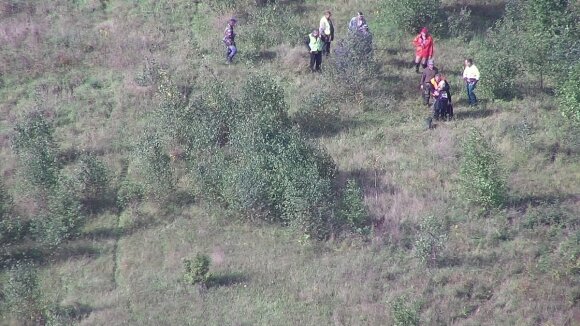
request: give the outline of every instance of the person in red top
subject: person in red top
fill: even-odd
[[[416,72],[419,73],[419,67],[421,63],[425,69],[426,67],[426,61],[433,58],[434,46],[434,42],[432,36],[428,33],[428,29],[425,27],[423,27],[420,32],[413,40],[413,44],[416,49],[415,61],[414,62],[416,68]]]

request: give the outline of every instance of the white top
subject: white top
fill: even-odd
[[[471,66],[466,66],[463,73],[463,78],[465,78],[469,80],[474,80],[478,81],[480,78],[480,73],[478,69],[475,65],[472,64]]]

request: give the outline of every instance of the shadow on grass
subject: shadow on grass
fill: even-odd
[[[565,202],[571,202],[572,204],[576,204],[580,203],[580,195],[576,194],[546,194],[542,195],[526,195],[513,197],[508,200],[507,206],[520,212],[524,212],[530,207],[537,207],[547,205],[559,205]]]
[[[454,103],[454,117],[456,120],[473,119],[479,119],[488,117],[494,114],[496,112],[493,110],[483,108],[486,106],[472,108],[468,107],[462,107],[459,111],[457,108],[456,103]]]
[[[444,11],[448,13],[453,12],[459,12],[464,7],[471,9],[470,19],[472,23],[472,28],[476,34],[484,34],[489,28],[493,26],[498,19],[502,17],[505,11],[505,2],[502,2],[494,4],[477,4],[465,5],[458,3],[443,7]]]
[[[228,273],[226,274],[222,274],[212,275],[209,279],[206,284],[208,288],[217,287],[225,287],[234,285],[246,282],[249,280],[247,276],[241,273]]]
[[[45,265],[49,263],[53,263],[68,260],[77,257],[85,257],[94,258],[100,255],[101,251],[93,246],[82,243],[69,242],[69,243],[64,244],[55,249],[45,248],[37,246],[21,246],[14,248],[7,249],[4,253],[0,254],[0,271],[14,266],[18,261],[29,261],[37,265]]]

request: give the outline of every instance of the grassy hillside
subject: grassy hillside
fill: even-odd
[[[257,6],[255,1],[107,0],[46,1],[0,0],[0,220],[3,230],[0,240],[0,325],[68,324],[103,325],[580,325],[580,128],[560,114],[554,92],[558,80],[549,76],[539,84],[538,75],[526,74],[516,79],[520,92],[511,101],[492,98],[478,88],[481,104],[475,108],[468,107],[461,74],[464,58],[476,55],[487,30],[504,14],[505,1],[442,1],[442,11],[461,23],[436,36],[436,65],[446,75],[454,95],[455,121],[438,122],[432,131],[424,128],[429,112],[420,102],[419,77],[411,67],[413,31],[400,29],[388,19],[386,1],[281,1],[275,6]],[[337,198],[344,196],[349,179],[359,186],[368,220],[356,227],[338,227],[318,240],[287,220],[232,210],[238,199],[217,201],[195,176],[181,143],[163,138],[179,128],[159,122],[169,103],[203,103],[208,111],[225,112],[225,102],[243,108],[251,79],[265,76],[283,91],[289,121],[312,146],[328,153],[337,167],[331,188]],[[338,40],[346,38],[348,21],[357,10],[364,11],[374,36],[373,64],[343,72],[336,70],[336,56],[323,60],[323,74],[309,74],[302,40],[327,8],[332,10]],[[464,171],[468,145],[488,144],[492,163],[507,186],[502,206],[485,207],[466,201],[464,179],[481,171]],[[189,285],[184,280],[184,261],[202,253],[212,258],[207,286]],[[236,15],[239,53],[233,65],[226,65],[221,40],[226,19]],[[158,156],[174,185],[153,181],[142,158],[160,148]],[[61,217],[78,227],[58,233],[65,226],[42,223]],[[147,135],[159,136],[162,146],[146,143]],[[35,182],[36,174],[47,177],[55,186]],[[80,199],[70,204],[64,199],[71,192]],[[299,194],[310,186],[306,182],[295,186]],[[466,6],[472,13],[461,17],[460,10]]]

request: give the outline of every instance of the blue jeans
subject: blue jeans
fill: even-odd
[[[469,105],[473,105],[477,104],[477,98],[474,92],[474,91],[476,87],[476,83],[467,83],[466,86],[467,93]]]
[[[236,54],[237,53],[237,49],[235,45],[229,45],[231,46],[227,46],[227,58],[228,62],[231,62]]]

